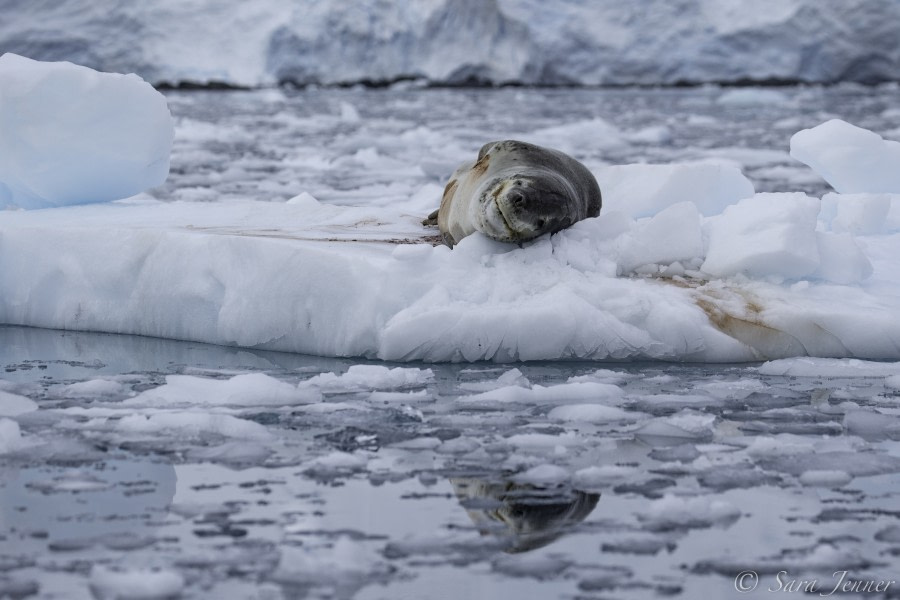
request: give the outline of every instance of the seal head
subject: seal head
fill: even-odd
[[[582,164],[561,152],[514,140],[487,143],[481,148],[477,161],[461,165],[451,178],[445,190],[440,209],[431,218],[433,223],[435,217],[445,243],[451,246],[477,230],[496,241],[520,243],[547,233],[555,233],[580,220],[598,215],[601,207],[601,194],[595,178]]]

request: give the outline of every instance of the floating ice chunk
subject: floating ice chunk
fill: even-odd
[[[717,103],[729,106],[744,106],[779,105],[791,104],[791,100],[787,95],[782,92],[775,90],[759,88],[742,88],[725,91],[717,100]]]
[[[760,436],[755,437],[752,442],[747,448],[747,454],[756,457],[777,457],[806,454],[814,452],[815,448],[810,442],[805,439],[789,434],[785,434],[774,437]]]
[[[611,465],[604,465],[602,466],[592,466],[576,471],[573,477],[573,485],[579,489],[589,490],[601,488],[630,477],[637,473],[637,468],[629,466]]]
[[[60,397],[71,398],[94,398],[106,396],[114,396],[127,393],[128,388],[120,382],[108,379],[98,378],[57,387],[52,390],[53,395]]]
[[[121,418],[115,426],[118,431],[135,434],[164,434],[168,435],[198,437],[211,434],[244,439],[269,440],[273,437],[264,426],[252,421],[235,417],[231,415],[187,411],[173,413],[169,412],[146,415],[140,414],[131,415]]]
[[[365,469],[368,463],[367,457],[361,455],[337,451],[326,455],[315,458],[303,464],[302,467],[303,471],[314,474],[318,476],[332,476],[344,474]]]
[[[884,233],[886,226],[886,222],[892,203],[892,199],[896,197],[889,194],[844,194],[828,193],[823,196],[820,215],[820,219],[829,224],[832,231],[839,233],[849,233],[855,235],[867,235]]]
[[[511,577],[517,578],[527,577],[539,580],[551,580],[563,577],[566,571],[574,562],[561,557],[539,553],[520,553],[522,554],[501,555],[491,561],[492,571]]]
[[[619,211],[632,218],[653,216],[670,206],[684,202],[692,202],[703,216],[719,215],[726,207],[754,194],[753,184],[733,164],[713,161],[650,165],[642,164],[618,165],[605,168],[597,172],[596,176],[603,194],[603,211]]]
[[[118,569],[106,567],[102,565],[96,565],[91,569],[89,585],[94,596],[99,600],[153,600],[179,597],[185,585],[185,580],[177,571],[166,569],[138,568],[124,568]]]
[[[262,373],[246,373],[224,380],[205,378],[186,375],[168,375],[164,385],[144,392],[135,397],[123,401],[124,405],[153,407],[179,405],[192,406],[202,405],[213,406],[270,406],[287,405],[318,401],[321,397],[317,390],[301,389]]]
[[[193,462],[214,462],[237,466],[260,465],[273,451],[264,444],[251,442],[241,439],[211,446],[201,445],[194,446],[188,449],[185,454],[188,461]]]
[[[576,382],[547,386],[536,385],[530,388],[518,386],[508,386],[474,395],[460,397],[457,401],[465,403],[498,402],[521,402],[526,403],[549,402],[572,402],[603,399],[614,400],[623,397],[623,390],[616,385],[593,382]]]
[[[537,486],[556,486],[568,482],[571,476],[568,470],[560,466],[549,464],[543,464],[531,468],[521,473],[517,474],[514,478],[515,482],[521,484],[529,484]]]
[[[696,385],[694,389],[709,394],[716,399],[744,399],[754,393],[766,391],[767,387],[766,384],[756,379],[742,379],[735,381],[713,381]]]
[[[32,400],[26,397],[4,391],[0,391],[0,417],[13,417],[25,413],[33,411],[38,409],[38,404]]]
[[[573,404],[555,407],[547,414],[547,418],[552,421],[596,423],[604,423],[630,420],[631,421],[637,420],[641,415],[641,413],[630,412],[616,407],[599,404]]]
[[[513,368],[503,373],[495,380],[472,382],[464,382],[459,385],[459,389],[463,390],[476,392],[489,391],[506,387],[513,386],[527,388],[531,387],[531,383],[522,373],[519,369]]]
[[[808,165],[828,182],[838,192],[843,194],[862,193],[900,193],[900,142],[885,140],[876,133],[860,128],[838,119],[833,119],[811,129],[806,129],[794,134],[790,142],[791,156]]]
[[[686,410],[674,415],[654,419],[636,429],[636,435],[645,436],[679,438],[699,440],[707,440],[712,438],[715,426],[716,416]]]
[[[557,435],[538,433],[525,433],[515,434],[506,438],[505,441],[509,444],[518,448],[526,450],[539,450],[554,449],[558,447],[575,446],[583,443],[583,439],[579,435],[570,432]]]
[[[664,498],[652,502],[647,511],[637,516],[647,528],[654,531],[663,531],[720,526],[727,527],[736,521],[740,516],[740,510],[724,500],[712,499],[708,497],[693,497],[685,498],[667,494]]]
[[[424,386],[433,381],[434,375],[432,369],[404,368],[400,367],[392,368],[379,365],[352,365],[345,374],[322,373],[300,384],[301,388],[313,386],[329,391],[382,390]]]
[[[466,437],[457,437],[442,442],[436,450],[440,454],[460,455],[467,454],[476,451],[481,447],[478,441],[472,438]]]
[[[843,426],[846,431],[870,441],[889,439],[894,440],[900,440],[900,418],[873,410],[850,410],[844,415]]]
[[[11,419],[5,418],[0,418],[0,455],[18,450],[23,446],[23,442],[19,426],[17,422]]]
[[[695,204],[691,202],[682,202],[666,208],[648,220],[640,222],[634,229],[620,253],[618,262],[623,272],[628,272],[641,265],[656,264],[669,264],[679,261],[686,261],[703,256],[703,245],[700,222],[700,215]]]
[[[853,477],[849,474],[843,471],[837,470],[810,470],[803,472],[799,477],[799,482],[805,486],[818,487],[826,487],[830,488],[841,487],[852,481]]]
[[[428,394],[428,390],[421,390],[406,392],[384,392],[376,391],[371,393],[369,397],[369,402],[380,403],[404,403],[430,401],[432,397]]]
[[[820,265],[818,242],[815,230],[820,206],[819,200],[800,193],[763,193],[743,200],[707,222],[709,237],[709,246],[702,270],[715,276],[727,276],[741,273],[751,276],[777,276],[789,278],[801,278],[812,274]]]
[[[279,549],[281,555],[278,568],[272,575],[273,580],[293,586],[302,586],[304,590],[326,585],[331,593],[337,590],[337,594],[326,594],[332,596],[352,598],[359,589],[392,571],[392,566],[388,565],[369,543],[353,539],[348,536],[341,536],[332,542],[321,544],[305,543],[301,546],[284,545]]]
[[[625,383],[626,381],[636,379],[640,377],[639,375],[607,369],[598,369],[590,373],[583,375],[570,377],[567,381],[570,383],[583,382],[598,382],[616,386]]]
[[[10,205],[28,209],[110,201],[128,197],[164,182],[168,174],[170,153],[174,134],[173,123],[164,97],[136,75],[100,73],[88,68],[63,62],[51,63],[34,61],[8,52],[0,57],[0,175],[0,207]]]
[[[894,362],[890,363],[869,361],[854,359],[819,358],[811,357],[798,357],[769,361],[759,366],[757,370],[760,374],[801,377],[818,377],[835,378],[858,377],[884,377],[900,375],[900,363]]]

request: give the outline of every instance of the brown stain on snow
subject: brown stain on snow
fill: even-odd
[[[797,337],[766,322],[764,303],[748,290],[733,286],[718,285],[714,287],[708,281],[679,278],[656,278],[659,282],[690,290],[692,300],[706,315],[710,322],[716,329],[749,347],[761,359],[766,359],[800,355],[808,355],[807,349]]]

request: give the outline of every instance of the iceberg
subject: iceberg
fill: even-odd
[[[39,62],[7,52],[0,57],[0,165],[0,208],[13,207],[29,209],[108,201],[126,198],[164,182],[169,172],[169,160],[174,134],[174,125],[164,97],[136,75],[102,73],[75,64]]]
[[[895,43],[900,7],[891,0],[847,0],[839,3],[814,0],[766,0],[750,4],[729,0],[653,0],[627,4],[611,0],[412,0],[403,3],[336,1],[286,3],[276,0],[241,2],[159,0],[151,3],[99,0],[74,11],[63,4],[1,0],[0,51],[14,52],[42,60],[69,60],[103,70],[135,72],[152,83],[257,86],[289,81],[301,85],[317,84],[388,83],[410,78],[442,84],[490,84],[609,85],[755,81],[870,82],[900,79],[900,49]],[[733,96],[735,103],[771,101],[771,96]]]

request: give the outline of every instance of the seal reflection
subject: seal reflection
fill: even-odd
[[[599,494],[559,488],[543,488],[528,484],[520,484],[509,481],[495,481],[473,478],[450,478],[451,483],[458,499],[482,535],[491,535],[501,538],[505,543],[504,551],[511,553],[526,552],[548,545],[571,530],[594,510],[600,498]]]

